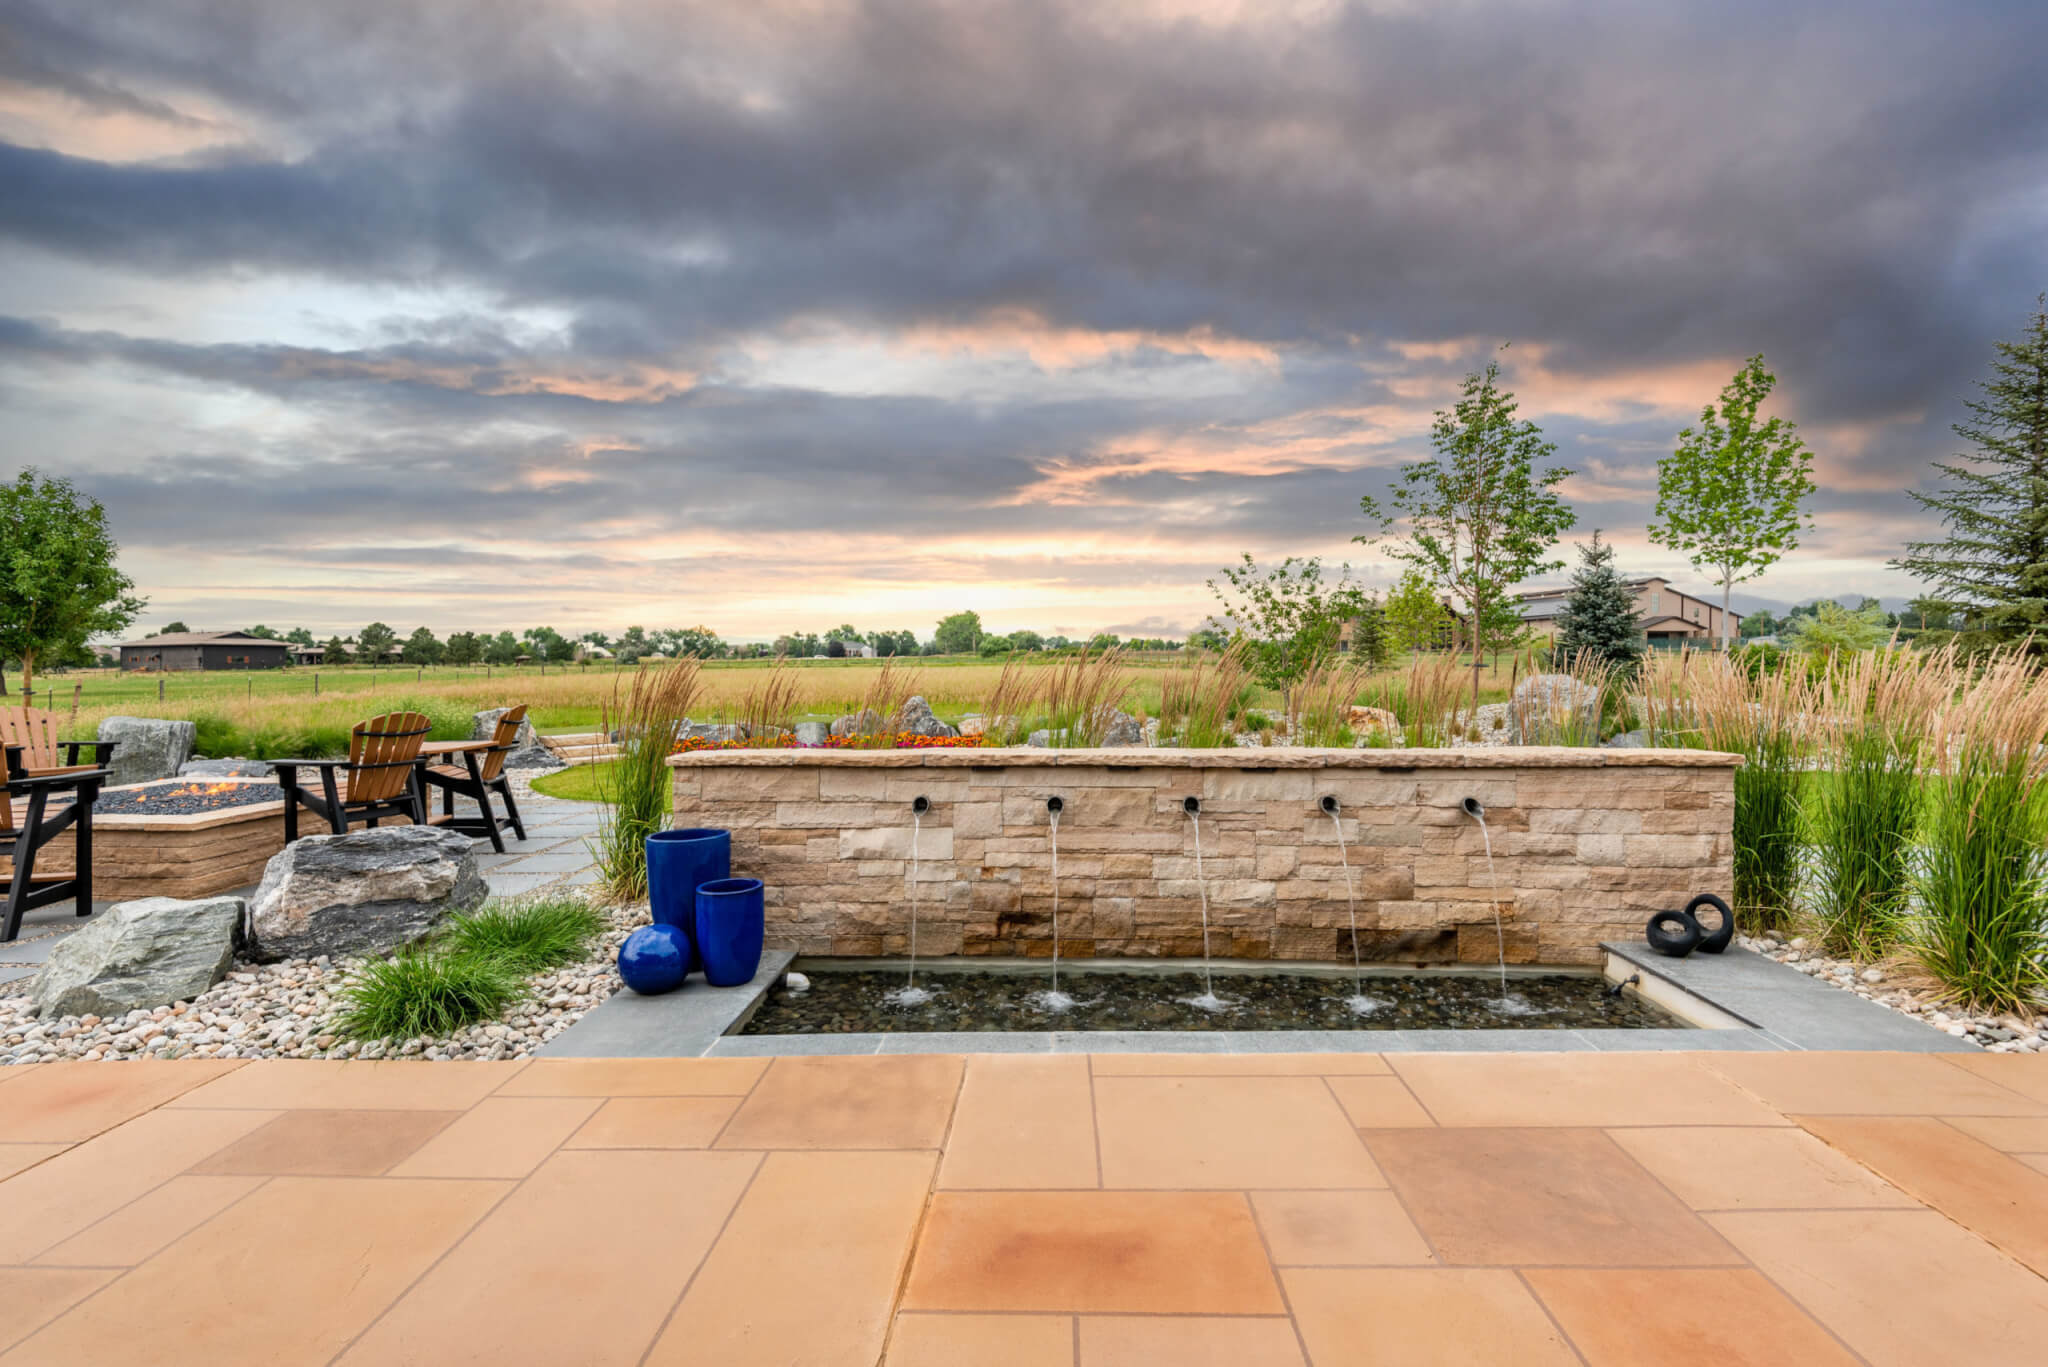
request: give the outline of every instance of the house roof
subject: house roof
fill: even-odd
[[[215,644],[270,646],[290,649],[290,643],[280,640],[252,636],[240,631],[194,632],[168,633],[122,643],[122,649]]]

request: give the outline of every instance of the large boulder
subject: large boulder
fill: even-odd
[[[514,747],[505,755],[504,766],[510,768],[546,768],[559,766],[560,761],[539,739],[529,718],[522,721],[515,735]],[[474,714],[470,740],[490,740],[495,736],[498,721],[507,709],[500,708],[480,711]]]
[[[798,744],[804,746],[824,746],[832,734],[830,724],[820,721],[801,721],[796,724],[795,735]]]
[[[120,716],[112,716],[102,719],[97,728],[97,740],[117,743],[109,767],[109,784],[115,786],[141,783],[178,776],[182,765],[192,758],[196,741],[196,724],[190,721]]]
[[[960,730],[938,719],[922,695],[914,695],[904,702],[898,712],[897,730],[902,733],[931,737],[957,737]]]
[[[221,980],[232,961],[247,907],[237,896],[187,900],[158,897],[118,903],[52,947],[48,961],[29,987],[34,1008],[41,1017],[91,1015],[113,1017],[193,999]]]
[[[1354,745],[1359,748],[1380,747],[1401,747],[1405,741],[1404,730],[1397,716],[1389,710],[1368,706],[1354,705],[1348,708],[1347,723],[1354,736]]]
[[[1583,734],[1597,727],[1601,705],[1600,689],[1565,674],[1537,674],[1523,680],[1515,688],[1511,710],[1516,718],[1517,741],[1521,744],[1541,744],[1559,737],[1560,728],[1570,725]]]
[[[875,734],[881,729],[882,719],[873,709],[864,709],[859,712],[838,717],[830,725],[830,736],[837,738]]]
[[[468,836],[432,827],[407,826],[378,828],[302,838],[271,859],[250,907],[250,932],[255,956],[267,960],[385,952],[420,939],[450,914],[475,908],[488,895]]]
[[[1098,744],[1103,747],[1122,747],[1143,745],[1144,741],[1143,728],[1136,718],[1118,709],[1110,708],[1103,722]]]
[[[275,771],[269,762],[236,757],[236,758],[190,760],[180,766],[177,776],[191,778],[270,778]]]

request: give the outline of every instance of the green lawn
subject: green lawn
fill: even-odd
[[[609,770],[615,767],[616,761],[578,765],[535,779],[532,786],[535,791],[548,796],[578,801],[601,801],[598,786],[601,770]],[[670,792],[664,789],[664,811],[670,806]]]

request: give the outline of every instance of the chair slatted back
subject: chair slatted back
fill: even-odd
[[[351,803],[389,801],[405,791],[414,763],[431,728],[429,718],[416,712],[399,712],[373,718],[356,726],[351,733],[347,800]]]
[[[491,742],[492,748],[484,757],[479,771],[485,782],[493,781],[500,776],[507,755],[517,742],[519,730],[526,718],[528,707],[522,703],[507,709],[498,719]]]
[[[21,761],[25,769],[32,771],[60,768],[58,722],[55,713],[23,707],[17,708],[0,708],[0,743],[24,747]]]

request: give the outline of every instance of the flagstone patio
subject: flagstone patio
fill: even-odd
[[[0,1364],[538,1362],[937,1365],[1588,1363],[2012,1364],[2038,1362],[2048,1327],[2048,1059],[2036,1055],[1728,1054],[886,1056],[424,1064],[305,1061],[50,1064],[0,1072]]]

